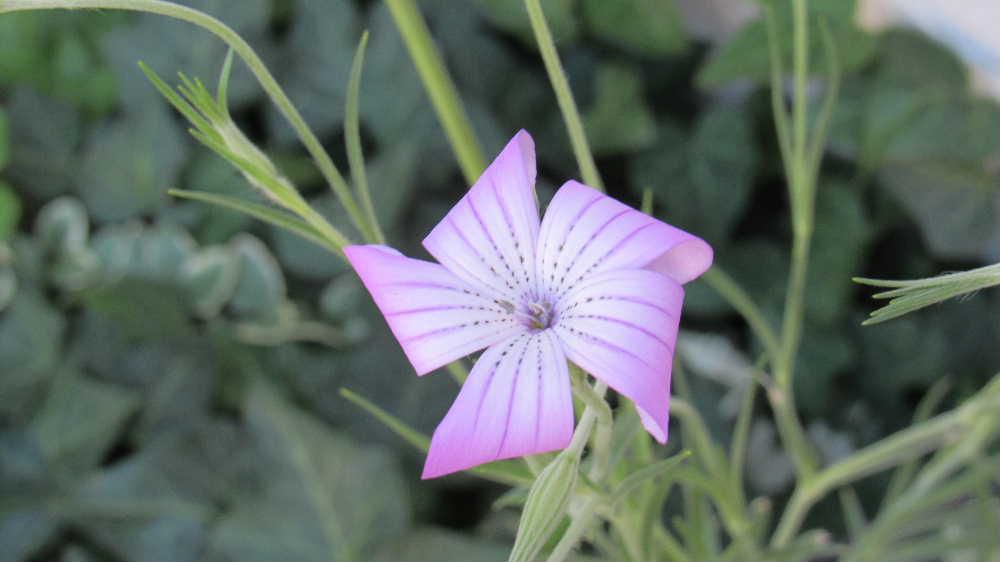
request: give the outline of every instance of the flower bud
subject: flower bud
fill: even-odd
[[[512,562],[532,562],[557,528],[565,513],[575,487],[579,465],[579,452],[568,450],[560,454],[543,469],[530,489],[520,521],[514,546],[508,560]]]

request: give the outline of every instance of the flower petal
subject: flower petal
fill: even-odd
[[[671,368],[684,294],[682,286],[669,277],[653,271],[634,269],[609,271],[595,275],[571,290],[557,305],[557,319],[553,330],[558,334],[569,359],[631,400],[638,406],[645,427],[661,443],[667,439]]]
[[[391,248],[377,245],[346,246],[344,252],[373,298],[418,374],[423,375],[453,361],[527,330],[492,298],[458,278],[439,264],[408,258]]]
[[[422,477],[433,478],[496,460],[536,454],[564,448],[571,440],[573,429],[573,407],[567,363],[557,338],[549,330],[512,337],[487,349],[476,363],[453,405],[434,433]]]
[[[539,216],[534,190],[536,172],[533,140],[526,131],[520,130],[466,194],[423,241],[424,246],[440,263],[469,284],[513,302],[529,287],[533,286],[534,272],[534,255],[539,227]]]
[[[713,249],[700,238],[650,217],[576,181],[569,181],[560,188],[547,209],[540,231],[537,268],[540,276],[552,294],[563,294],[589,275],[613,269],[651,269],[667,275],[682,284],[699,276],[712,264]]]

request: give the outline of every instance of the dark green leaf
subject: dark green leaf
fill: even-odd
[[[221,520],[214,531],[208,553],[209,560],[347,560],[362,559],[385,538],[398,535],[407,525],[406,490],[390,458],[381,450],[360,448],[314,419],[296,410],[264,383],[254,386],[248,399],[247,413],[250,430],[263,456],[261,468],[266,471],[265,485],[261,495],[243,502]]]
[[[534,40],[526,9],[521,1],[501,0],[476,0],[476,4],[485,16],[495,25],[517,35],[528,44],[534,45]],[[575,38],[578,32],[578,25],[574,16],[573,11],[577,0],[541,0],[541,5],[552,34],[556,42],[570,42]]]
[[[65,318],[40,296],[33,287],[21,287],[8,307],[0,316],[0,394],[6,398],[0,402],[0,413],[10,417],[21,417],[37,400],[40,387],[60,359],[63,333],[66,326]]]
[[[226,45],[209,32],[188,23],[152,14],[142,14],[132,19],[128,25],[119,26],[101,38],[102,53],[110,63],[120,87],[122,100],[131,110],[146,111],[154,105],[159,105],[156,92],[135,65],[140,59],[164,76],[175,76],[180,70],[188,75],[206,80],[215,79],[227,51]],[[184,0],[184,4],[217,17],[231,27],[259,51],[267,52],[270,46],[265,33],[268,24],[269,4],[266,0],[247,0],[236,3],[225,0]],[[230,85],[230,102],[235,109],[243,107],[259,93],[259,87],[243,65],[236,65]]]
[[[21,217],[22,206],[20,199],[11,186],[0,180],[0,243],[9,239],[16,230]]]
[[[218,314],[235,293],[240,273],[237,256],[229,249],[221,246],[216,246],[203,249],[185,261],[180,272],[181,280],[193,299],[194,309],[201,317],[211,318]]]
[[[176,226],[168,224],[157,224],[142,231],[130,265],[130,273],[139,278],[172,284],[177,283],[183,265],[195,254],[197,247],[196,243],[188,232]]]
[[[83,301],[88,308],[124,328],[127,334],[144,338],[164,338],[182,335],[188,332],[192,326],[186,313],[187,307],[183,292],[180,288],[172,284],[144,280],[133,277],[126,277],[117,281],[91,289],[81,294]]]
[[[9,167],[5,173],[18,185],[31,187],[24,192],[34,198],[44,200],[66,192],[74,185],[78,166],[76,150],[81,136],[79,114],[70,106],[41,95],[30,89],[18,87],[8,100],[7,109],[10,122],[10,136],[12,140]],[[6,14],[0,21],[8,21]]]
[[[747,25],[717,51],[700,69],[696,78],[698,85],[704,88],[716,88],[739,79],[750,80],[758,84],[766,83],[771,75],[765,22],[761,19]],[[824,61],[824,56],[822,40],[815,16],[824,16],[838,51],[838,57],[844,71],[851,71],[862,66],[870,60],[876,50],[876,43],[873,37],[857,28],[853,19],[854,1],[810,3],[812,10],[809,56],[811,61]],[[777,30],[780,53],[782,57],[784,70],[789,73],[792,68],[793,30],[790,3],[783,0],[776,2]],[[811,72],[820,73],[826,71],[821,64],[813,64]]]
[[[7,165],[10,155],[10,127],[6,113],[1,106],[0,109],[0,171]]]
[[[46,37],[45,26],[46,15],[40,12],[29,13],[5,14],[0,20],[0,43],[7,45],[18,45],[18,49],[8,49],[10,52],[0,60],[0,82],[7,84],[17,81],[40,81],[46,65],[46,51],[44,42]]]
[[[904,166],[900,165],[886,166],[878,175],[882,183],[917,222],[931,251],[938,256],[955,259],[971,259],[993,257],[1000,253],[1000,226],[997,222],[994,210],[1000,203],[997,175],[989,175],[979,170],[931,163],[923,165]]]
[[[681,16],[673,0],[620,0],[611,2],[603,0],[583,0],[583,14],[590,30],[600,39],[641,55],[656,56],[675,54],[686,46],[686,37]]]
[[[502,562],[507,560],[510,547],[490,541],[468,537],[467,535],[447,530],[427,527],[415,530],[400,539],[381,546],[374,560],[381,562],[391,562],[402,560],[413,562],[463,561],[468,562]]]
[[[662,204],[662,218],[668,222],[696,233],[713,243],[719,243],[724,240],[745,208],[756,171],[757,156],[751,123],[746,112],[739,108],[721,106],[704,113],[696,124],[692,135],[688,137],[676,127],[669,124],[661,128],[657,147],[634,158],[630,163],[630,173],[634,190],[651,189]]]
[[[285,299],[285,280],[278,263],[264,244],[258,239],[248,234],[243,234],[232,241],[232,249],[239,264],[239,279],[231,305],[234,311],[239,314],[265,320],[276,318],[278,309]]]
[[[138,406],[137,396],[126,389],[95,381],[73,372],[66,372],[57,377],[52,384],[52,390],[31,425],[51,470],[69,477],[78,477],[99,464],[122,429],[124,423]]]
[[[369,128],[379,142],[388,145],[397,144],[400,138],[420,138],[422,144],[434,139],[444,139],[441,130],[412,62],[385,3],[377,3],[369,13],[367,26],[370,31],[370,40],[366,56],[365,78],[366,94],[360,109],[363,124]],[[339,80],[346,81],[346,71]],[[331,112],[340,114],[338,110],[331,108]],[[353,49],[354,37],[349,48]]]
[[[138,113],[127,114],[92,131],[83,150],[80,174],[76,181],[77,190],[95,219],[103,221],[121,220],[135,214],[154,211],[165,201],[167,188],[175,184],[187,151],[187,143],[164,106],[158,104]]]
[[[597,73],[595,103],[584,115],[584,125],[594,153],[600,155],[639,150],[648,147],[655,142],[657,134],[655,118],[644,100],[640,75],[636,67],[614,64],[609,64],[600,67]]]
[[[205,501],[212,497],[204,488],[219,485],[216,474],[223,466],[204,455],[192,456],[197,449],[193,447],[185,451],[184,446],[193,443],[204,445],[204,440],[193,441],[191,434],[178,434],[178,439],[171,438],[155,442],[143,451],[96,474],[88,480],[76,494],[66,500],[68,517],[76,528],[105,549],[126,560],[164,560],[193,561],[201,556],[210,523],[216,510]],[[213,436],[221,450],[225,450],[230,435],[219,433]],[[228,453],[234,459],[239,451],[231,447]]]
[[[58,518],[44,505],[53,493],[54,486],[47,473],[46,460],[36,438],[27,430],[5,430],[0,433],[0,493],[4,501],[0,502],[0,546],[5,554],[19,560],[27,559],[55,535],[58,527]]]
[[[118,101],[118,89],[115,75],[110,68],[104,66],[100,56],[81,34],[67,33],[58,37],[51,60],[52,70],[55,79],[52,85],[52,93],[59,98],[73,102],[77,106],[95,114],[107,114]]]
[[[816,206],[817,219],[814,232],[813,251],[807,281],[807,313],[816,324],[827,325],[850,310],[842,305],[850,300],[855,288],[850,280],[860,272],[862,260],[872,232],[860,193],[855,187],[832,183],[820,186]]]
[[[353,54],[360,34],[356,9],[353,2],[326,2],[322,0],[306,0],[295,3],[288,39],[278,54],[279,63],[275,66],[277,78],[307,123],[319,134],[328,134],[336,131],[342,122],[347,83]],[[295,140],[295,133],[280,114],[270,107],[268,125],[277,141],[285,144]]]
[[[49,202],[39,211],[34,227],[34,234],[43,247],[48,251],[53,253],[68,252],[80,249],[85,247],[89,236],[89,219],[85,208],[76,198],[68,197],[60,197]]]
[[[17,292],[18,280],[16,273],[13,268],[7,265],[0,265],[0,312],[3,312],[13,300]]]

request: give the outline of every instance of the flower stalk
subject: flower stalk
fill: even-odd
[[[62,9],[110,9],[157,14],[193,24],[215,35],[230,47],[244,62],[256,78],[268,96],[292,127],[358,230],[364,233],[371,231],[345,180],[315,134],[302,117],[266,66],[250,45],[232,29],[214,17],[197,10],[163,0],[4,0],[0,5],[0,14],[20,11]]]
[[[563,69],[551,32],[547,23],[539,0],[524,0],[536,41],[558,102],[584,183],[603,191],[604,187],[587,140],[582,121],[567,78]]]
[[[419,74],[462,170],[465,181],[471,185],[479,176],[486,166],[486,161],[453,81],[445,66],[441,55],[414,0],[387,0],[387,4]]]

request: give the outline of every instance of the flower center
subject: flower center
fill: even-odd
[[[552,305],[546,301],[533,299],[526,299],[521,304],[514,312],[515,317],[525,326],[533,330],[543,330],[551,327],[554,317]]]

